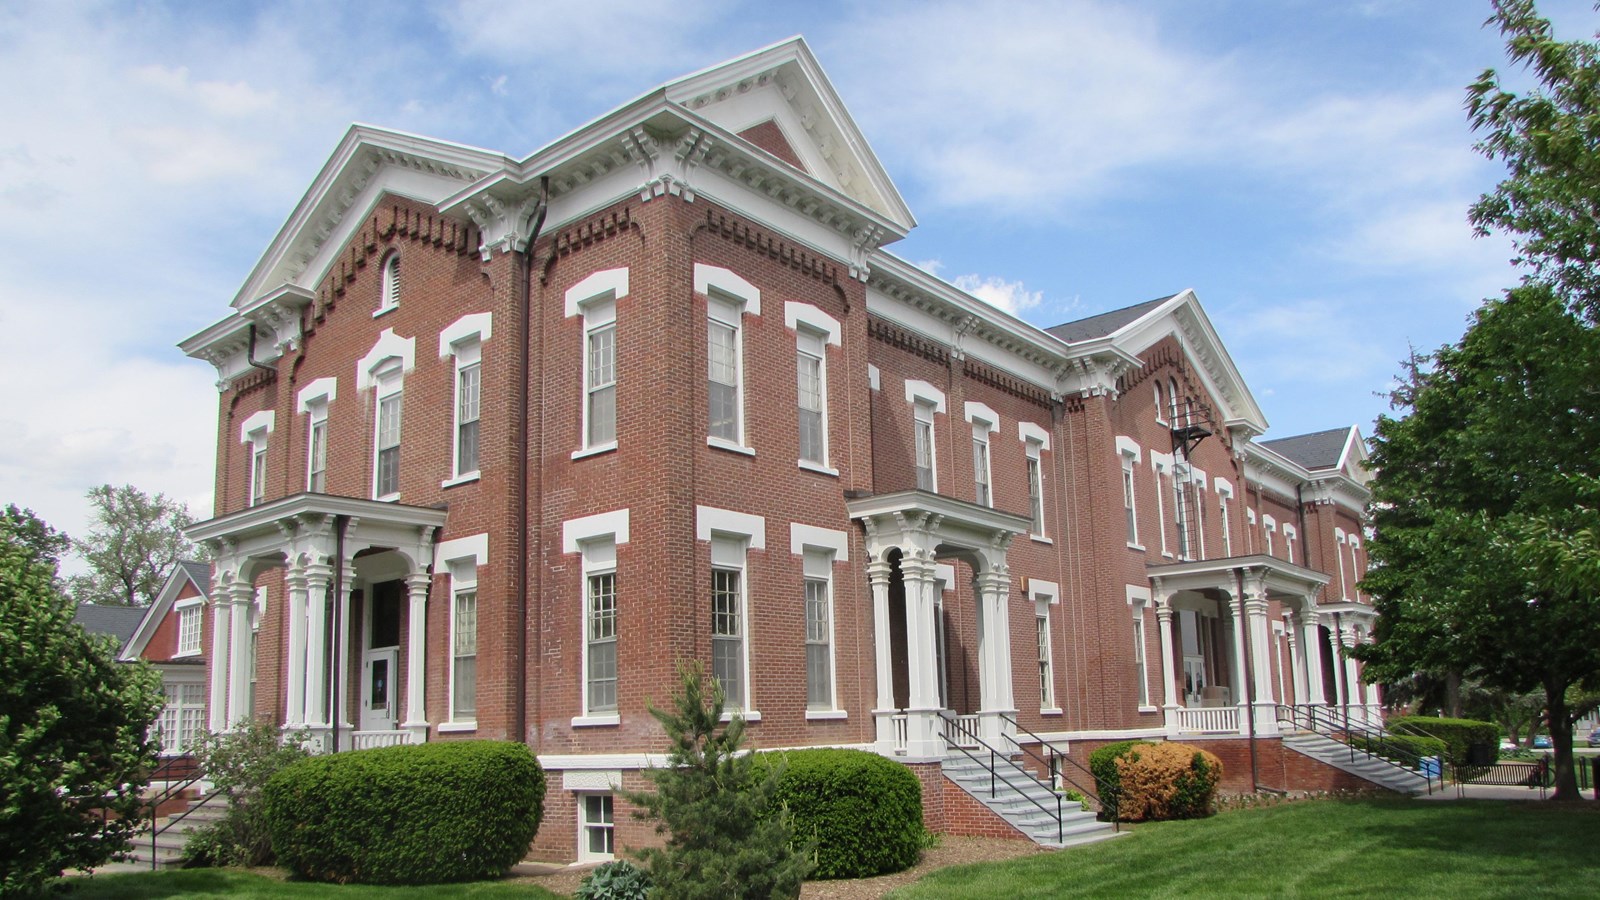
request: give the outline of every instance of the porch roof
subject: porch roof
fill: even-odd
[[[1155,588],[1172,591],[1215,589],[1234,595],[1240,590],[1239,581],[1245,578],[1260,578],[1268,597],[1290,597],[1302,599],[1313,595],[1329,583],[1332,576],[1264,554],[1251,555],[1150,565],[1145,570]]]
[[[446,509],[413,506],[396,503],[309,492],[302,492],[198,523],[186,530],[187,536],[196,543],[226,539],[236,540],[245,536],[278,531],[281,523],[299,520],[309,516],[317,517],[342,515],[352,519],[420,528],[440,528],[445,524]]]
[[[913,489],[846,500],[850,518],[862,520],[871,535],[873,531],[886,536],[915,531],[924,531],[937,539],[939,543],[981,550],[993,549],[1002,551],[1014,535],[1027,533],[1031,526],[1030,518],[931,492]]]

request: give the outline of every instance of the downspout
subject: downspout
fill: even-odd
[[[515,391],[519,430],[514,445],[518,447],[520,460],[514,494],[518,507],[514,520],[520,524],[514,531],[512,559],[520,561],[514,569],[517,584],[513,592],[517,605],[515,620],[518,624],[516,643],[516,659],[519,670],[514,678],[515,692],[513,731],[518,741],[527,742],[528,656],[528,637],[530,594],[528,563],[529,528],[542,525],[542,516],[529,517],[530,467],[538,471],[528,452],[530,348],[533,258],[535,246],[548,209],[549,177],[545,175],[540,178],[540,196],[535,209],[524,223],[528,234],[526,247],[522,257],[522,286],[518,312],[521,326]],[[542,573],[542,565],[535,563],[535,579]],[[533,592],[541,592],[541,580],[532,587]]]
[[[251,367],[277,375],[277,369],[254,360],[254,353],[257,341],[257,324],[251,321],[248,327],[248,340],[246,361]]]
[[[339,637],[341,633],[340,623],[341,599],[344,593],[344,548],[348,516],[336,515],[335,548],[335,566],[333,575],[332,616],[330,677],[331,693],[329,709],[331,732],[331,743],[330,752],[338,752],[338,737],[342,674],[340,668],[341,650]]]

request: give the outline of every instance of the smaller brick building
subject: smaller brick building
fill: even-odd
[[[1375,718],[1377,701],[1341,648],[1366,638],[1372,614],[1355,586],[1364,568],[1365,451],[1355,428],[1262,442],[1268,424],[1191,290],[1043,330],[1008,316],[885,250],[916,223],[806,45],[796,38],[667,84],[523,158],[357,125],[345,137],[219,321],[180,346],[218,369],[217,517],[190,530],[217,559],[203,630],[212,729],[255,715],[310,733],[323,750],[474,737],[526,741],[551,773],[542,852],[589,860],[650,836],[619,812],[612,792],[661,759],[665,741],[646,707],[671,695],[682,660],[704,660],[759,747],[861,746],[907,761],[930,788],[931,824],[973,830],[974,806],[937,774],[958,732],[998,746],[1043,742],[1079,758],[1108,739],[1194,735],[1217,741],[1276,740],[1283,704],[1334,706]]]

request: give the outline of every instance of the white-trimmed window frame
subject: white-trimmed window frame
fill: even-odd
[[[380,367],[374,374],[376,385],[374,399],[372,483],[372,496],[376,501],[397,501],[400,496],[400,455],[403,444],[404,379],[400,365],[391,362]],[[384,453],[391,449],[395,456],[392,490],[382,490],[385,486],[383,476]],[[386,446],[385,426],[391,415],[398,420],[393,422],[393,445]],[[392,413],[385,411],[392,408]],[[393,407],[387,405],[392,401]]]
[[[1159,552],[1163,558],[1174,558],[1169,547],[1165,516],[1165,499],[1167,478],[1172,472],[1172,464],[1170,455],[1153,451],[1149,453],[1157,505],[1156,518],[1159,528]]]
[[[827,348],[841,346],[842,327],[838,321],[812,304],[786,300],[784,307],[785,326],[796,333],[797,419],[808,413],[803,404],[804,368],[808,360],[814,361],[817,373],[819,410],[809,410],[819,415],[821,448],[820,459],[807,459],[804,454],[803,425],[797,421],[797,464],[799,468],[837,477],[839,472],[831,463],[830,408]]]
[[[1116,442],[1121,471],[1121,478],[1125,517],[1125,534],[1127,547],[1139,551],[1146,550],[1139,539],[1137,506],[1136,472],[1141,459],[1141,451],[1138,445],[1129,438],[1119,436]]]
[[[275,428],[275,411],[263,410],[249,415],[240,425],[240,443],[248,447],[247,465],[246,506],[255,506],[265,501],[268,475],[268,452],[270,436]]]
[[[707,446],[749,455],[756,453],[748,440],[746,381],[744,371],[745,315],[760,315],[761,292],[752,284],[728,269],[697,263],[694,267],[694,291],[706,297],[707,360]],[[711,387],[713,383],[732,388],[733,395],[733,437],[713,434],[710,416],[711,404]],[[732,384],[714,379],[711,343],[713,334],[725,330],[731,334],[730,359],[728,363]]]
[[[1351,575],[1350,596],[1352,600],[1359,601],[1361,597],[1359,586],[1361,578],[1359,551],[1361,547],[1360,538],[1354,532],[1347,534],[1347,545],[1349,549],[1351,560]]]
[[[1149,677],[1148,631],[1146,627],[1145,614],[1151,603],[1149,588],[1127,585],[1127,598],[1132,614],[1132,644],[1135,673],[1136,696],[1138,712],[1145,713],[1158,711],[1151,699]]]
[[[374,388],[373,404],[371,476],[369,484],[374,499],[382,501],[396,501],[400,498],[399,485],[399,467],[397,463],[395,491],[379,494],[379,466],[382,417],[381,412],[384,401],[399,395],[402,421],[404,409],[403,393],[405,377],[415,366],[415,339],[398,337],[392,329],[385,329],[370,350],[356,365],[356,385],[358,391]]]
[[[838,706],[837,629],[834,565],[849,561],[847,532],[791,522],[790,529],[791,554],[801,558],[802,572],[802,602],[807,605],[804,619],[806,630],[805,643],[808,648],[815,643],[810,632],[811,619],[807,583],[817,581],[824,582],[826,605],[829,696],[825,705],[813,705],[810,695],[810,657],[807,649],[807,702],[806,717],[808,721],[847,719],[847,712]]]
[[[492,314],[486,312],[465,315],[441,331],[439,338],[439,356],[441,360],[453,360],[452,389],[451,475],[441,483],[442,489],[478,480],[481,472],[482,455],[481,405],[483,381],[483,344],[492,337]],[[469,467],[463,459],[463,428],[468,424],[476,425],[474,457]],[[472,397],[467,396],[467,381],[469,377],[475,380]]]
[[[306,431],[306,469],[305,488],[308,492],[327,493],[326,470],[330,407],[337,394],[337,380],[334,376],[316,379],[306,384],[299,392],[296,399],[299,412],[307,416]]]
[[[1158,377],[1152,379],[1155,411],[1154,418],[1156,423],[1165,427],[1169,427],[1169,423],[1166,417],[1166,405],[1162,380]]]
[[[992,443],[990,435],[999,431],[999,416],[993,409],[979,402],[969,401],[965,405],[965,419],[971,425],[973,457],[974,498],[978,505],[991,507],[995,505],[992,458]]]
[[[1248,554],[1254,553],[1255,541],[1255,535],[1257,524],[1257,514],[1255,510],[1247,506],[1245,510],[1247,527],[1245,532],[1247,541],[1246,552]]]
[[[1286,554],[1286,562],[1294,565],[1296,561],[1295,550],[1295,542],[1297,535],[1297,531],[1293,525],[1289,524],[1284,524],[1282,528],[1284,539]]]
[[[177,618],[177,631],[172,659],[197,656],[202,652],[202,640],[205,600],[199,596],[175,602],[173,610]]]
[[[576,793],[578,829],[578,862],[584,864],[610,861],[616,859],[615,846],[615,797],[614,792],[584,791]],[[593,843],[591,839],[597,833],[604,833],[603,843],[610,846],[610,852],[592,850]],[[598,810],[601,818],[598,822],[590,817]],[[593,808],[590,803],[591,799],[600,801]]]
[[[924,381],[909,379],[905,383],[906,401],[912,406],[913,454],[912,460],[918,489],[938,493],[938,465],[936,416],[946,411],[945,393]]]
[[[618,563],[620,548],[629,542],[631,513],[628,507],[568,520],[563,523],[563,553],[580,555],[577,620],[579,632],[576,636],[580,650],[579,715],[570,719],[573,728],[615,726],[620,724],[620,692],[621,685],[620,646],[621,604],[617,588],[620,583]],[[614,689],[618,703],[610,710],[591,710],[590,705],[590,632],[591,576],[612,575],[614,638],[610,639],[616,648],[617,669]]]
[[[1028,490],[1031,529],[1030,536],[1033,540],[1043,543],[1052,543],[1048,533],[1045,511],[1045,473],[1042,453],[1050,449],[1050,433],[1044,428],[1029,422],[1018,422],[1018,438],[1023,443],[1025,462],[1025,474]]]
[[[441,542],[435,549],[435,559],[449,575],[449,637],[446,676],[446,718],[437,728],[441,732],[463,732],[476,730],[476,690],[472,710],[462,710],[457,707],[458,652],[462,642],[459,632],[461,625],[460,605],[462,597],[470,594],[473,599],[473,623],[475,631],[471,643],[474,662],[474,687],[479,683],[477,662],[481,657],[481,628],[476,627],[483,601],[479,591],[478,569],[489,562],[489,549],[487,532]]]
[[[715,676],[715,593],[717,571],[738,572],[737,614],[739,629],[742,696],[725,708],[724,717],[731,719],[736,713],[748,721],[759,721],[761,717],[753,699],[750,661],[753,633],[750,611],[750,576],[748,562],[749,550],[765,550],[765,519],[759,516],[706,506],[696,506],[696,540],[709,543],[710,580],[706,583],[710,630],[707,635],[713,649],[711,670]]]
[[[581,541],[583,607],[582,612],[582,664],[581,717],[587,721],[603,718],[620,718],[620,704],[618,689],[620,681],[619,660],[617,553],[613,536],[600,536]],[[609,679],[611,699],[609,704],[595,704],[596,685],[607,679],[599,677],[596,670],[596,655],[603,645],[609,647],[611,662]],[[595,627],[601,618],[605,619],[610,633],[597,634]],[[603,612],[596,607],[600,600],[609,600],[608,609]]]
[[[571,458],[578,459],[615,450],[617,446],[617,436],[619,344],[617,329],[617,309],[619,301],[630,294],[629,268],[623,267],[594,272],[567,290],[564,296],[566,317],[582,316],[582,335],[579,368],[582,391],[579,414],[579,448],[571,453]],[[606,391],[610,392],[610,439],[595,440],[598,398]],[[604,358],[596,355],[596,348],[609,339],[610,380],[604,380],[604,372],[596,369],[596,363]]]
[[[1272,556],[1274,553],[1274,537],[1277,532],[1277,523],[1274,517],[1270,515],[1263,515],[1261,519],[1264,548],[1265,555]]]
[[[1053,637],[1053,618],[1050,607],[1060,604],[1060,592],[1057,583],[1030,578],[1027,582],[1027,590],[1035,605],[1036,640],[1038,652],[1036,666],[1040,689],[1040,715],[1061,715],[1063,711],[1059,703],[1060,697],[1057,683],[1057,670],[1054,664]]]
[[[1215,485],[1218,496],[1218,505],[1222,546],[1222,554],[1225,559],[1233,556],[1233,543],[1231,535],[1231,522],[1230,509],[1233,497],[1232,485],[1221,479],[1217,479]]]

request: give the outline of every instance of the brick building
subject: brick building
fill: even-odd
[[[1192,291],[1042,330],[997,310],[886,251],[915,221],[803,41],[794,39],[664,85],[524,158],[360,126],[351,129],[233,300],[225,318],[180,345],[218,368],[220,400],[215,518],[191,529],[217,559],[204,630],[213,729],[253,714],[307,730],[327,750],[472,737],[527,741],[551,774],[542,849],[587,860],[642,834],[610,798],[665,746],[646,705],[670,697],[680,660],[703,659],[762,748],[837,744],[872,748],[919,768],[936,828],[1001,829],[937,778],[954,729],[990,743],[1046,741],[1078,757],[1110,738],[1189,735],[1227,745],[1278,736],[1277,703],[1333,703],[1375,716],[1377,703],[1336,648],[1365,638],[1371,615],[1353,586],[1363,568],[1364,446],[1354,428],[1261,442],[1267,424]]]

